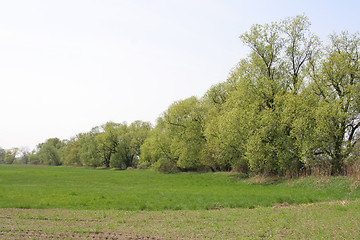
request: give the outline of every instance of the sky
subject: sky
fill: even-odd
[[[155,124],[158,117],[174,102],[193,96],[201,97],[213,85],[226,80],[229,73],[239,60],[247,56],[250,50],[240,41],[239,36],[249,30],[252,25],[269,23],[304,14],[312,21],[311,30],[325,42],[329,34],[346,30],[351,33],[360,32],[360,1],[310,0],[295,1],[285,0],[134,0],[0,0],[0,147],[7,149],[14,147],[26,147],[30,149],[49,138],[69,139],[79,133],[88,131],[109,121],[130,123],[136,120],[148,121]]]

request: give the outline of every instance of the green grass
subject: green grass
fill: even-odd
[[[360,188],[350,188],[349,179],[342,177],[317,179],[313,178],[286,180],[271,184],[256,184],[246,179],[235,181],[226,173],[203,173],[160,174],[149,170],[118,171],[98,169],[63,167],[31,166],[0,165],[0,208],[52,209],[95,210],[200,210],[223,208],[252,208],[260,206],[272,206],[277,203],[285,203],[294,204],[341,200],[352,200],[360,198]]]

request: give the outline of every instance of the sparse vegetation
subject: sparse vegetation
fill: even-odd
[[[0,209],[0,238],[9,239],[35,238],[80,239],[89,239],[93,238],[102,239],[111,238],[123,239],[237,239],[357,239],[359,235],[360,223],[360,202],[336,201],[318,204],[294,205],[279,204],[273,207],[257,207],[253,209],[223,209],[187,211],[146,211],[90,210],[68,210],[58,209],[54,210]]]

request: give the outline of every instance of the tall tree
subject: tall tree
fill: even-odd
[[[313,87],[315,94],[319,97],[320,105],[315,113],[318,121],[317,128],[319,139],[317,146],[313,146],[314,150],[316,154],[326,156],[331,159],[332,169],[333,174],[343,173],[343,163],[350,154],[352,149],[359,138],[360,120],[360,51],[360,41],[359,34],[352,35],[344,31],[341,35],[336,34],[330,35],[331,44],[327,47],[322,59],[315,59],[311,63],[311,76],[314,85]]]
[[[18,160],[20,164],[28,164],[29,160],[29,157],[30,153],[29,149],[25,147],[21,147],[20,149],[19,147],[19,151],[20,155]]]
[[[196,170],[202,166],[201,161],[205,139],[204,132],[206,111],[200,101],[195,97],[191,97],[187,99],[173,103],[162,116],[158,119],[156,128],[151,133],[141,148],[141,164],[146,165],[151,163],[159,169],[164,167],[164,171],[175,171],[177,167],[186,170]]]
[[[81,146],[79,154],[80,156],[80,160],[81,164],[85,166],[96,167],[102,166],[103,162],[99,153],[97,145],[96,136],[100,134],[100,132],[99,127],[94,127],[90,132],[78,134],[79,141],[81,142]]]
[[[239,113],[253,115],[252,124],[246,128],[250,129],[245,154],[251,169],[256,172],[275,174],[281,173],[292,168],[296,173],[302,166],[301,158],[296,143],[296,136],[291,134],[294,122],[296,118],[296,112],[285,111],[289,108],[298,108],[302,103],[299,96],[302,90],[306,71],[306,63],[316,54],[318,46],[318,39],[309,30],[310,23],[306,17],[302,16],[286,19],[282,22],[262,25],[254,25],[249,31],[240,37],[252,50],[248,62],[248,67],[241,70],[239,81],[248,81],[249,94],[254,96],[254,100],[243,110],[247,112]]]
[[[8,150],[5,152],[4,162],[7,164],[13,164],[19,151],[19,149],[17,148],[13,148]]]
[[[119,131],[120,124],[112,122],[107,122],[107,123],[101,126],[101,128],[102,132],[95,136],[96,143],[98,152],[102,159],[103,163],[104,166],[109,167],[110,167],[110,162],[112,154],[116,153],[117,151],[117,147],[119,143],[118,139]]]
[[[163,118],[166,125],[166,130],[169,133],[172,140],[171,145],[172,152],[177,160],[177,166],[184,169],[198,169],[201,165],[200,161],[203,148],[205,141],[204,131],[205,125],[205,117],[206,113],[200,101],[195,97],[190,97],[190,98],[173,103],[165,113]]]
[[[120,145],[119,152],[124,152],[125,148],[127,153],[122,157],[125,167],[135,167],[138,165],[141,153],[141,146],[144,142],[152,128],[150,122],[135,121],[129,125],[127,129],[127,133],[119,138],[121,144]]]
[[[5,156],[6,150],[0,147],[0,163],[4,163]]]
[[[140,148],[141,153],[140,158],[139,166],[147,168],[152,167],[162,172],[174,172],[178,171],[177,164],[177,158],[173,153],[171,147],[171,143],[172,139],[166,129],[166,125],[162,116],[157,119],[157,123],[155,127],[149,134]]]
[[[38,145],[38,154],[37,152],[40,162],[40,163],[48,165],[61,165],[61,151],[63,146],[65,145],[64,142],[57,138],[50,138],[45,141],[45,142]]]
[[[82,146],[82,142],[80,136],[82,135],[76,135],[78,136],[72,138],[68,141],[67,141],[65,146],[63,148],[61,156],[61,162],[65,165],[73,165],[80,166],[82,165],[80,157],[81,150]]]

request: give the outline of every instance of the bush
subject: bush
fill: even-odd
[[[40,159],[38,155],[39,154],[30,154],[29,157],[29,162],[30,164],[34,164],[35,165],[40,164]]]
[[[161,173],[177,173],[181,170],[175,165],[177,164],[167,159],[163,158],[162,158],[157,161],[157,162],[153,164],[153,168],[157,171]]]

